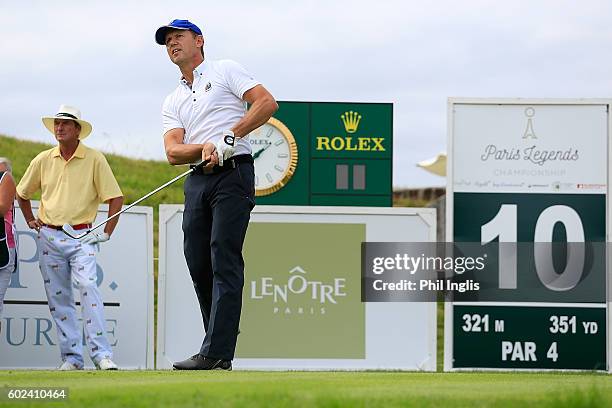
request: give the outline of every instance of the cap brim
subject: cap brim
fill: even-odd
[[[68,119],[79,123],[81,127],[81,131],[79,135],[79,140],[82,140],[86,138],[91,134],[92,130],[92,125],[88,122],[83,120],[73,119]],[[65,118],[58,118],[53,116],[51,117],[42,117],[42,121],[44,125],[51,134],[55,135],[54,130],[54,119],[67,119]]]
[[[156,43],[160,45],[165,45],[165,38],[167,31],[172,30],[190,30],[187,28],[168,26],[162,26],[156,31],[155,36]]]

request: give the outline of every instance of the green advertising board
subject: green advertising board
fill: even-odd
[[[457,243],[475,243],[495,251],[482,274],[472,277],[488,288],[472,299],[457,297],[447,305],[447,321],[445,329],[445,369],[556,369],[607,370],[607,273],[605,244],[608,228],[607,210],[608,104],[601,101],[523,100],[474,100],[454,99],[449,102],[450,144],[447,213],[447,234]]]
[[[392,103],[289,102],[280,101],[278,110],[270,121],[254,131],[250,137],[255,163],[257,204],[291,205],[372,206],[391,207],[392,203],[393,109]]]
[[[365,306],[360,297],[360,258],[354,253],[365,239],[366,224],[300,223],[275,223],[257,222],[250,224],[244,249],[245,268],[245,286],[243,294],[243,315],[241,319],[241,333],[237,350],[237,358],[332,358],[365,359]]]

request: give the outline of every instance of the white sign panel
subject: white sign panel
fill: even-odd
[[[435,209],[257,206],[253,212],[245,245],[245,278],[242,315],[234,368],[272,370],[295,369],[315,370],[342,369],[398,369],[436,371],[436,303],[362,303],[360,295],[360,272],[361,242],[431,242],[435,240]],[[160,206],[160,251],[157,368],[171,368],[173,362],[185,359],[199,351],[204,334],[201,315],[189,273],[183,255],[182,206]]]
[[[607,168],[606,155],[601,153],[607,151],[607,105],[549,104],[538,104],[526,101],[516,104],[453,104],[453,134],[462,136],[453,145],[453,153],[456,159],[452,162],[453,187],[455,192],[544,193],[603,194],[606,190]]]
[[[152,208],[136,206],[120,216],[120,221],[110,241],[100,244],[100,251],[97,257],[98,284],[105,304],[106,334],[114,353],[114,360],[121,369],[153,368],[153,215]],[[18,207],[16,213],[16,224],[19,249],[19,266],[6,293],[0,336],[0,369],[17,368],[36,368],[53,369],[61,364],[56,332],[49,310],[42,277],[38,265],[38,254],[36,246],[36,231],[28,229]],[[99,208],[96,223],[106,219],[108,205],[103,205]],[[85,355],[86,368],[94,368],[89,356]],[[80,294],[74,289],[75,301],[80,301]],[[38,202],[32,202],[34,210],[38,209]],[[83,347],[85,354],[88,347]]]
[[[502,99],[473,99],[451,98],[448,107],[449,126],[447,206],[447,238],[456,243],[472,243],[491,250],[493,260],[483,274],[474,277],[475,281],[487,282],[490,298],[465,298],[445,305],[445,370],[501,369],[604,370],[609,368],[608,341],[606,283],[610,278],[604,244],[609,241],[608,163],[609,159],[610,100]],[[553,326],[560,316],[572,322],[582,322],[582,330],[572,329],[571,333],[560,332]],[[571,277],[571,282],[559,286],[551,282]],[[587,247],[589,251],[577,257],[578,249]],[[566,256],[566,265],[552,262]],[[556,249],[567,245],[567,255]]]

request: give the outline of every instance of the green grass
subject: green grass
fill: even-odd
[[[603,407],[612,405],[612,381],[609,376],[592,374],[528,373],[453,373],[341,372],[179,372],[160,371],[59,373],[55,372],[6,372],[0,372],[0,387],[68,387],[70,398],[60,406],[93,408],[100,407],[187,407],[191,406],[298,407],[523,407]],[[23,402],[12,406],[27,407],[28,403]],[[39,406],[40,402],[32,402],[31,406]]]
[[[394,197],[393,206],[394,207],[424,207],[428,205],[430,201],[424,200],[415,199],[407,198],[401,198],[395,199]]]
[[[441,372],[444,368],[444,302],[440,300],[437,304],[437,323],[436,342],[437,348],[436,359],[437,371]]]

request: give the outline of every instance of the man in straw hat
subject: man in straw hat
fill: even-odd
[[[58,146],[40,153],[33,159],[17,187],[17,198],[28,227],[38,231],[38,241],[39,261],[51,314],[56,324],[62,360],[59,370],[78,370],[83,368],[84,362],[82,354],[82,331],[77,325],[77,317],[72,287],[74,283],[80,293],[83,323],[90,356],[98,369],[107,370],[116,370],[117,366],[112,360],[112,349],[105,335],[105,321],[103,311],[103,301],[97,285],[97,277],[95,249],[98,243],[108,241],[117,223],[117,218],[108,222],[103,232],[93,232],[78,240],[70,238],[62,230],[63,224],[70,224],[74,230],[88,229],[95,219],[100,201],[109,204],[108,217],[120,211],[123,203],[122,193],[105,158],[101,153],[86,146],[82,142],[92,131],[92,124],[82,119],[79,109],[62,104],[56,115],[42,118],[43,124],[56,138]],[[30,200],[37,190],[41,190],[41,200],[37,218],[33,215]]]

